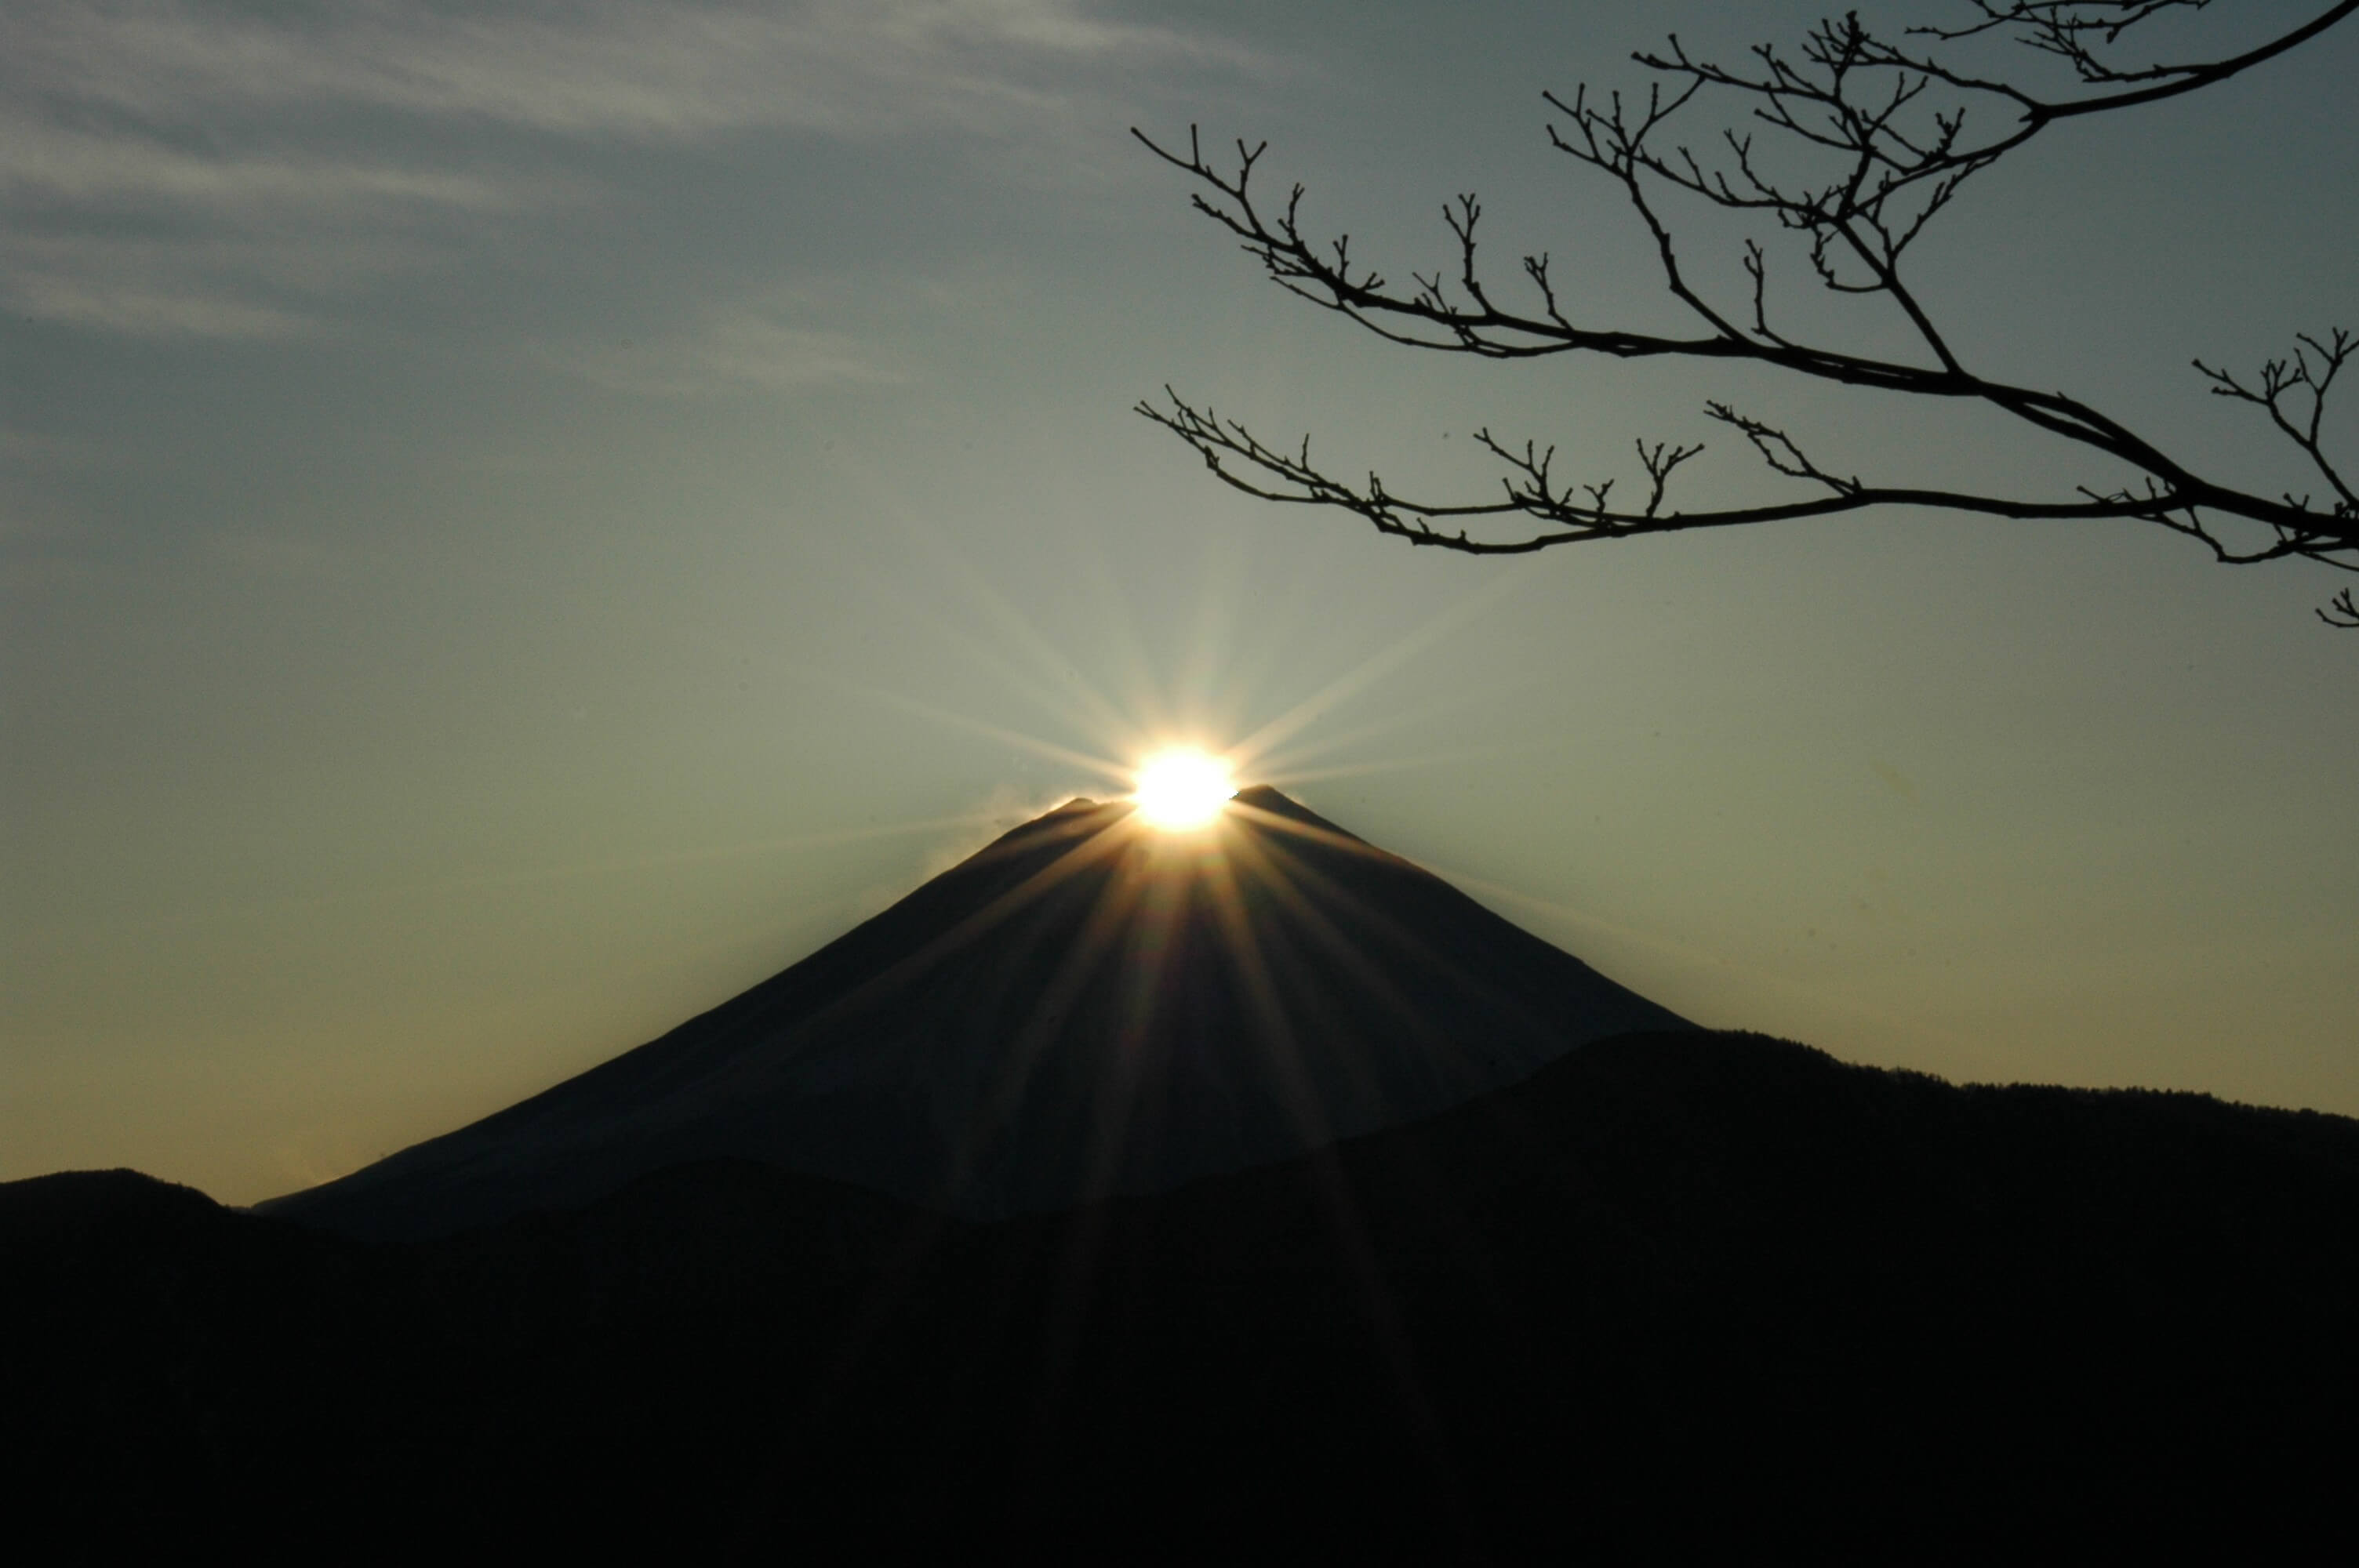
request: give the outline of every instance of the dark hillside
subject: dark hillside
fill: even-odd
[[[265,1549],[342,1535],[401,1486],[425,1484],[447,1408],[469,1397],[462,1381],[445,1378],[449,1347],[434,1318],[419,1311],[416,1272],[409,1261],[367,1246],[225,1210],[200,1193],[125,1171],[61,1173],[0,1185],[0,1477],[18,1538],[54,1541],[67,1561],[216,1540]]]
[[[452,1539],[676,1556],[963,1557],[997,1547],[1060,1561],[1527,1561],[1582,1550],[1761,1549],[1782,1541],[1894,1556],[1985,1561],[2001,1552],[2264,1551],[2321,1531],[2349,1549],[2348,1479],[2359,1448],[2359,1123],[2171,1095],[1951,1087],[1757,1037],[1685,1032],[1603,1041],[1460,1108],[1301,1159],[1075,1211],[977,1226],[756,1164],[708,1164],[659,1173],[603,1202],[408,1249],[375,1248],[240,1215],[125,1174],[0,1187],[11,1451],[45,1453],[34,1509],[80,1508],[101,1533],[198,1523],[244,1541],[320,1539],[343,1555]]]

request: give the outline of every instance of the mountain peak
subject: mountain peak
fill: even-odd
[[[790,968],[652,1042],[496,1114],[342,1179],[265,1206],[292,1217],[370,1234],[426,1235],[594,1199],[647,1173],[693,1160],[750,1159],[870,1187],[942,1210],[981,1217],[1052,1209],[1288,1157],[1343,1137],[1430,1114],[1524,1076],[1587,1040],[1686,1023],[1484,908],[1446,883],[1261,784],[1244,789],[1210,829],[1167,836],[1135,817],[1131,805],[1076,799],[1012,830]]]

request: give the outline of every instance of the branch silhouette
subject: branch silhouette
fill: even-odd
[[[1883,506],[1919,506],[2018,519],[2145,521],[2196,540],[2228,565],[2299,558],[2359,572],[2359,499],[2329,449],[2326,417],[2334,380],[2359,348],[2349,329],[2310,334],[2249,377],[2196,361],[2211,392],[2264,413],[2306,478],[2268,495],[2211,478],[2080,396],[2012,384],[1974,370],[1907,277],[1908,254],[1967,180],[2027,145],[2056,121],[2145,106],[2225,81],[2296,48],[2359,9],[2346,0],[2237,55],[2181,64],[2120,64],[2122,37],[2169,10],[2201,9],[2209,0],[1968,0],[1975,16],[1955,28],[1916,27],[1889,41],[1852,16],[1821,22],[1791,50],[1762,44],[1735,70],[1699,58],[1678,38],[1634,58],[1656,75],[1642,97],[1543,94],[1563,118],[1547,130],[1552,146],[1610,180],[1651,238],[1662,285],[1692,324],[1687,332],[1647,332],[1586,321],[1559,288],[1545,253],[1522,257],[1525,304],[1504,301],[1478,265],[1479,200],[1470,192],[1442,209],[1457,263],[1398,286],[1353,257],[1348,234],[1320,242],[1305,235],[1299,183],[1275,203],[1254,180],[1267,146],[1235,142],[1234,160],[1210,160],[1193,125],[1184,152],[1132,131],[1144,146],[1195,180],[1192,207],[1228,231],[1283,288],[1395,344],[1501,361],[1567,354],[1749,362],[1813,381],[1986,406],[2128,473],[2045,497],[1919,486],[1821,468],[1786,427],[1715,400],[1704,414],[1744,438],[1774,479],[1800,486],[1799,494],[1743,506],[1687,510],[1669,503],[1673,473],[1703,446],[1637,439],[1644,503],[1613,505],[1614,479],[1563,481],[1554,471],[1555,449],[1475,438],[1504,467],[1496,496],[1452,501],[1396,493],[1375,473],[1349,481],[1314,466],[1308,438],[1286,449],[1172,390],[1136,409],[1188,444],[1224,483],[1267,501],[1340,508],[1408,543],[1477,554],[1522,554],[1595,540],[1826,516]],[[1769,255],[1756,238],[1745,241],[1745,298],[1721,300],[1689,275],[1668,212],[1670,201],[1702,201],[1799,235],[1816,285],[1840,296],[1878,297],[1906,322],[1916,351],[1886,357],[1812,343],[1772,320]],[[1941,46],[1996,34],[2067,62],[2087,92],[2060,99],[1945,64]],[[1743,128],[1724,127],[1703,154],[1669,127],[1707,94],[1744,110]],[[1773,172],[1761,138],[1815,161],[1811,178]],[[2329,625],[2359,627],[2348,589],[2318,613]]]

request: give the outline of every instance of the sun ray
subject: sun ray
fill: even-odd
[[[1388,974],[1345,937],[1302,892],[1284,866],[1260,849],[1240,846],[1241,858],[1248,858],[1261,872],[1267,885],[1321,940],[1322,945],[1399,1015],[1423,1021],[1394,989]],[[1535,1130],[1527,1120],[1504,1106],[1487,1115],[1495,1138],[1525,1152],[1535,1168],[1546,1165],[1549,1157]],[[1462,1262],[1485,1289],[1497,1289],[1495,1261],[1456,1227],[1446,1223],[1434,1226],[1434,1233],[1451,1243]],[[1414,1189],[1435,1194],[1446,1190],[1449,1184],[1437,1177],[1413,1185]],[[1423,1164],[1430,1153],[1423,1145],[1408,1145],[1411,1156]]]
[[[1474,762],[1490,762],[1544,753],[1555,748],[1537,746],[1473,749],[1429,753],[1419,756],[1337,764],[1324,768],[1267,768],[1262,775],[1267,783],[1290,788],[1309,784],[1380,775]]]
[[[1105,661],[1120,663],[1117,673],[1110,677],[1128,705],[1126,713],[1108,717],[1104,732],[1124,747],[1134,748],[1147,736],[1167,731],[1178,723],[1182,704],[1175,704],[1155,675],[1159,662],[1147,647],[1139,632],[1143,618],[1132,604],[1096,536],[1092,535],[1089,547],[1082,552],[1087,600],[1098,609],[1099,636],[1110,647]]]
[[[1231,801],[1230,811],[1251,824],[1278,834],[1307,839],[1339,850],[1383,861],[1394,861],[1401,859],[1352,835],[1269,811],[1243,799]]]
[[[1119,850],[1125,836],[1116,831],[1124,823],[1116,817],[1090,828],[1054,859],[940,935],[869,977],[812,1015],[813,1020],[853,1010],[873,996],[908,983],[948,955],[969,945],[1041,898],[1063,881],[1090,869],[1099,859]]]
[[[1335,1135],[1319,1105],[1315,1090],[1307,1073],[1296,1034],[1273,979],[1231,857],[1224,854],[1212,857],[1205,871],[1219,934],[1245,984],[1249,1003],[1269,1047],[1273,1065],[1282,1076],[1289,1112],[1306,1119],[1299,1125],[1309,1147],[1319,1148],[1332,1142]],[[1248,853],[1241,836],[1235,836],[1237,851]]]
[[[1266,747],[1254,754],[1254,771],[1256,780],[1277,784],[1301,775],[1299,769],[1319,757],[1440,718],[1454,718],[1464,711],[1464,693],[1453,690],[1421,703],[1392,705],[1382,716],[1348,728],[1321,727],[1314,738],[1299,742],[1290,741]],[[1506,683],[1495,690],[1509,693],[1543,684],[1536,680]]]
[[[1132,770],[1116,760],[1076,751],[1028,734],[830,672],[800,668],[794,673],[816,683],[832,686],[950,727],[978,734],[1089,772],[1114,783],[1127,783]]]
[[[1256,845],[1240,834],[1235,852],[1238,861],[1335,962],[1342,966],[1368,995],[1379,999],[1389,1014],[1407,1023],[1430,1046],[1448,1050],[1452,1044],[1400,990],[1386,969],[1337,926],[1315,900],[1306,894],[1296,873],[1308,868],[1280,862],[1276,846]],[[1375,1082],[1372,1065],[1354,1058],[1339,1064],[1340,1070],[1353,1076],[1363,1089]],[[1337,903],[1354,907],[1364,917],[1368,913],[1348,892],[1315,878],[1319,889]]]
[[[1080,1329],[1099,1276],[1100,1248],[1112,1211],[1103,1203],[1086,1203],[1070,1213],[1042,1332],[1042,1362],[1036,1383],[1032,1418],[1035,1442],[1042,1439],[1052,1422],[1080,1348]],[[1129,937],[1116,973],[1135,988],[1127,1001],[1134,1008],[1153,1007],[1169,944],[1157,942],[1150,930],[1142,941],[1141,927],[1155,923],[1156,911],[1142,908],[1159,878],[1167,881],[1172,870],[1134,839],[1079,946],[1086,948],[1093,966],[1112,948],[1117,936]],[[1084,1190],[1108,1195],[1117,1189],[1139,1083],[1147,1065],[1121,1048],[1121,1033],[1115,1042],[1113,1104],[1101,1104],[1085,1159]],[[1088,977],[1078,973],[1069,985],[1077,990]],[[1142,974],[1142,947],[1149,964]]]
[[[1416,1363],[1405,1321],[1340,1162],[1315,1153],[1308,1164],[1336,1249],[1388,1372],[1414,1417],[1429,1461],[1455,1484],[1442,1426]],[[1252,927],[1249,909],[1228,860],[1214,856],[1207,876],[1216,880],[1214,903],[1222,915],[1217,925],[1244,973],[1277,1065],[1288,1075],[1288,1091],[1317,1149],[1332,1148],[1332,1133],[1321,1111],[1292,1028]],[[1245,836],[1229,836],[1241,848]]]
[[[1060,687],[1080,705],[1080,712],[1062,715],[1081,719],[1082,728],[1118,737],[1132,721],[1129,716],[1083,676],[1079,662],[1057,646],[962,554],[946,532],[913,516],[902,520],[904,528],[926,540],[931,550],[924,558],[938,575],[951,579],[993,625],[1027,656],[1052,687]],[[1011,681],[1022,680],[1011,671]]]
[[[1183,645],[1173,684],[1179,711],[1198,722],[1219,724],[1223,729],[1234,727],[1234,693],[1224,701],[1217,690],[1224,665],[1234,666],[1231,655],[1236,645],[1236,624],[1247,581],[1247,555],[1240,542],[1234,540],[1207,547],[1203,556],[1203,574],[1198,590],[1193,630]]]
[[[1481,999],[1515,1019],[1527,1030],[1542,1036],[1551,1033],[1547,1021],[1532,1015],[1520,1000],[1501,991],[1455,961],[1440,956],[1378,910],[1370,908],[1320,872],[1289,855],[1283,875],[1287,888],[1306,884],[1335,904],[1353,906],[1371,931],[1399,952],[1441,972],[1471,996]],[[1410,863],[1348,836],[1310,828],[1307,824],[1288,823],[1300,838],[1333,846],[1355,848],[1371,858],[1408,867]],[[1315,902],[1294,893],[1313,929],[1331,933],[1340,953],[1355,953],[1358,949],[1317,912]],[[1364,955],[1355,961],[1375,984],[1382,972]],[[1283,840],[1272,840],[1272,873],[1279,872],[1274,855]],[[1279,821],[1274,814],[1256,813]]]
[[[1491,610],[1535,580],[1525,574],[1505,574],[1441,611],[1387,647],[1381,649],[1236,743],[1232,752],[1249,770],[1261,756],[1288,740],[1331,708],[1355,696],[1474,617]]]
[[[1131,728],[1113,703],[1093,687],[1064,660],[1050,665],[1051,679],[1043,681],[1004,654],[1001,644],[944,615],[940,603],[923,600],[898,581],[872,568],[859,564],[846,568],[858,574],[876,595],[896,607],[902,623],[921,627],[951,646],[957,660],[986,671],[1013,694],[1068,729],[1083,734],[1121,735]],[[1046,642],[1012,607],[993,600],[986,603],[987,619],[1012,618],[1021,628],[1009,634],[1021,652]],[[1047,663],[1045,655],[1036,653],[1035,662]]]
[[[955,635],[968,655],[984,663],[1014,691],[1081,731],[1109,736],[1115,751],[1132,750],[1131,722],[1119,708],[1087,680],[1075,660],[1060,651],[960,547],[953,535],[907,504],[885,477],[847,452],[838,455],[838,469],[863,492],[871,516],[892,526],[914,546],[907,563],[929,573],[952,595],[963,597],[1048,678],[1045,684],[1026,676],[982,638],[955,628],[936,608],[921,604],[898,578],[880,571],[858,557],[840,560],[841,568],[856,574],[882,598],[903,608],[905,622]]]
[[[972,1136],[962,1147],[971,1152],[979,1152],[983,1137],[1004,1127],[1014,1111],[1057,1024],[1069,1014],[1077,998],[1093,977],[1137,903],[1138,881],[1125,863],[1118,863],[1084,922],[1079,936],[1060,958],[1056,970],[1033,1002],[1024,1022],[1008,1044],[1006,1060],[997,1072]],[[954,1160],[953,1184],[964,1177]]]

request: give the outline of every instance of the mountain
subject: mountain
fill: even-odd
[[[972,1219],[1048,1211],[1281,1160],[1355,1134],[1417,1119],[1519,1079],[1585,1042],[1686,1023],[1484,908],[1442,881],[1327,822],[1272,788],[1242,791],[1213,827],[1175,835],[1148,827],[1125,805],[1077,800],[1011,832],[803,961],[667,1034],[495,1115],[321,1186],[260,1205],[263,1212],[367,1237],[419,1238],[592,1201],[646,1174],[694,1161],[746,1160],[853,1184]]]
[[[2174,1094],[1954,1086],[1757,1036],[1687,1030],[1601,1040],[1439,1114],[1162,1193],[979,1223],[759,1162],[717,1161],[658,1171],[594,1202],[425,1242],[386,1245],[234,1211],[125,1172],[0,1184],[0,1502],[27,1540],[67,1527],[90,1561],[228,1545],[247,1559],[410,1560],[463,1540],[475,1552],[744,1562],[1504,1563],[1777,1556],[1977,1563],[2016,1558],[2347,1560],[2359,1543],[2348,1493],[2359,1446],[2359,1122]]]
[[[255,1215],[127,1172],[64,1173],[0,1186],[0,1504],[27,1539],[70,1538],[92,1562],[163,1554],[408,1562],[462,1540],[480,1554],[745,1562],[1506,1563],[1756,1556],[1961,1562],[2058,1557],[2346,1558],[2359,1548],[2348,1492],[2359,1448],[2359,1122],[2175,1094],[1978,1086],[1844,1065],[1798,1044],[1692,1028],[1273,792],[1253,791],[1209,834],[1152,833],[1120,807],[1078,802],[1019,828],[811,957],[669,1035],[497,1115]]]

